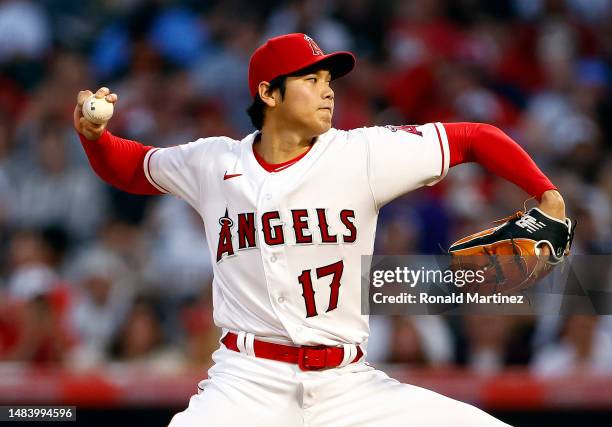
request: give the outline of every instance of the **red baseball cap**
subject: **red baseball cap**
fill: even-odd
[[[336,52],[326,55],[311,37],[301,33],[293,33],[272,38],[255,50],[250,60],[249,67],[249,87],[251,95],[255,97],[258,91],[259,83],[263,81],[269,82],[279,76],[291,74],[317,63],[324,62],[326,67],[330,70],[333,79],[343,76],[352,70],[355,64],[355,58],[352,53],[345,51]]]

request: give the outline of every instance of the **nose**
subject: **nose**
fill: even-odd
[[[330,86],[326,86],[326,87],[322,94],[323,99],[327,99],[332,100],[334,99],[334,92]]]

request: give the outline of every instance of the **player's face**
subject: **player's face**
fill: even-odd
[[[278,113],[287,125],[294,126],[309,135],[318,136],[331,128],[334,105],[334,93],[330,86],[331,76],[330,72],[326,70],[320,70],[306,75],[287,78],[285,96],[279,106]]]

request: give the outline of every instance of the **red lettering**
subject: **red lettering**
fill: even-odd
[[[322,243],[337,243],[337,235],[330,235],[329,231],[329,227],[327,222],[326,213],[325,209],[319,208],[318,207],[317,212],[319,226],[321,234]]]
[[[238,215],[238,229],[239,249],[251,248],[256,246],[255,239],[255,219],[253,211],[248,213],[242,213]]]
[[[273,211],[271,212],[267,212],[262,215],[262,229],[264,233],[264,237],[266,244],[270,246],[279,245],[284,243],[284,237],[283,232],[282,225],[276,225],[272,227],[270,222],[274,219],[279,219],[280,215],[278,211]]]
[[[310,270],[304,270],[298,278],[298,280],[302,287],[303,292],[302,294],[304,298],[305,302],[306,313],[306,317],[312,317],[317,315],[314,296],[314,290],[312,285],[312,281],[310,273]]]
[[[305,209],[298,209],[292,210],[293,224],[294,231],[295,233],[296,243],[303,244],[312,243],[312,234],[304,234],[304,229],[308,230],[308,222],[303,218],[308,218],[308,211]]]
[[[328,312],[337,308],[338,305],[339,293],[344,266],[342,260],[335,263],[317,268],[316,271],[317,280],[332,274],[332,280],[330,284],[330,298],[328,307],[326,311]],[[314,293],[312,282],[311,270],[303,270],[301,274],[298,278],[298,281],[302,287],[303,295],[305,303],[306,313],[306,317],[312,317],[318,314],[316,309]]]
[[[342,210],[340,213],[340,218],[343,223],[350,233],[349,235],[343,235],[343,242],[348,243],[352,243],[356,241],[357,234],[357,230],[354,224],[350,219],[355,219],[355,212],[352,210]]]
[[[339,291],[341,284],[340,280],[342,276],[343,272],[343,261],[338,261],[338,262],[325,266],[317,268],[316,272],[318,279],[332,274],[332,281],[330,285],[330,298],[328,308],[326,311],[328,312],[337,308],[338,301],[339,295]]]

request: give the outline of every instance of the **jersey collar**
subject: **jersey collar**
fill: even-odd
[[[262,157],[253,149],[253,153],[258,163],[268,172],[278,172],[287,168],[296,163],[306,155],[312,148],[314,144],[312,144],[305,152],[292,159],[285,162],[279,163],[274,164],[266,162],[266,160]]]

